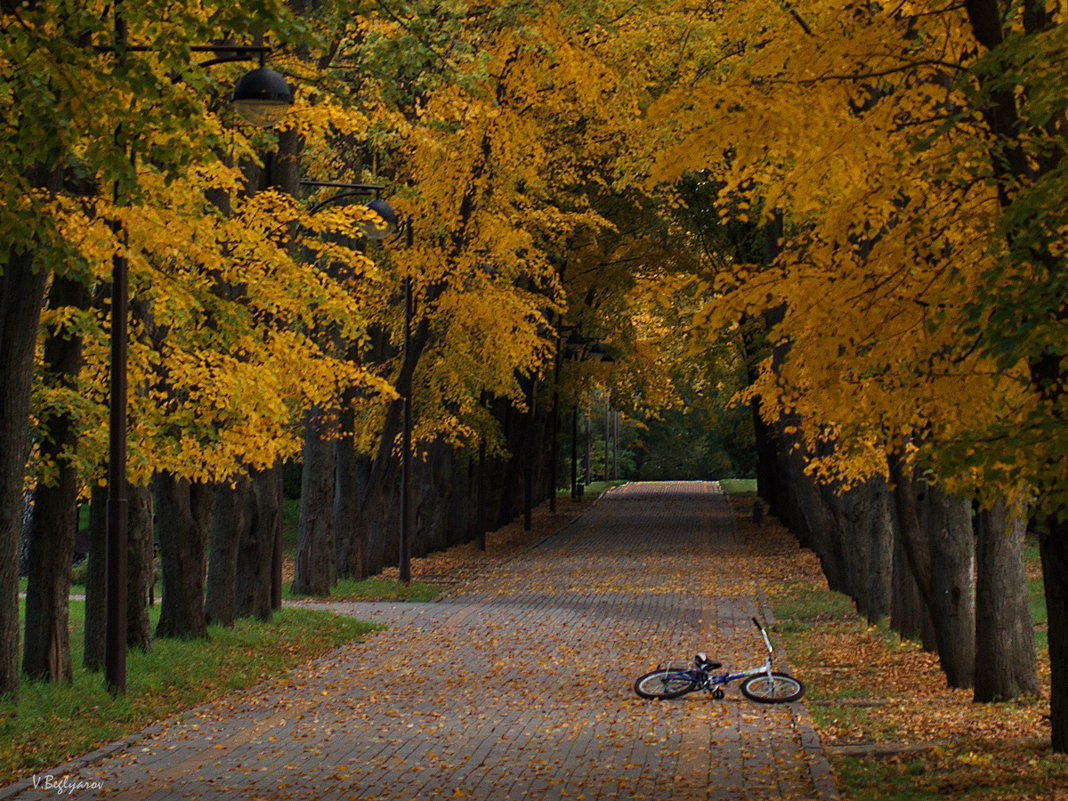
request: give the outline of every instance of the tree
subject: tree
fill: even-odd
[[[55,416],[43,421],[40,427],[43,435],[40,445],[42,470],[33,507],[29,550],[23,673],[33,678],[47,678],[57,681],[73,681],[67,614],[75,534],[78,526],[79,473],[74,456],[77,446],[76,415],[57,411]],[[44,365],[51,386],[46,389],[66,395],[66,400],[47,405],[58,407],[78,401],[77,377],[81,364],[81,339],[75,322],[78,311],[85,311],[89,304],[89,292],[81,281],[56,277],[49,294],[49,311],[60,319],[45,344]],[[63,313],[73,314],[64,324]]]
[[[981,702],[1038,694],[1039,689],[1035,667],[1035,643],[1024,570],[1023,551],[1026,535],[1026,517],[1018,510],[1010,510],[1005,502],[1000,501],[979,513],[977,549],[977,586],[975,700]]]
[[[3,4],[4,162],[3,255],[3,352],[4,420],[12,435],[5,439],[0,544],[13,556],[14,521],[21,513],[30,384],[37,320],[49,275],[91,282],[103,278],[112,253],[130,248],[135,291],[152,307],[152,323],[173,333],[190,324],[168,369],[171,385],[188,401],[186,378],[197,388],[227,361],[194,336],[212,330],[199,315],[208,278],[221,265],[245,266],[252,253],[246,244],[262,237],[266,220],[246,231],[220,223],[203,202],[207,188],[234,190],[239,175],[219,169],[214,146],[232,138],[226,149],[247,153],[244,135],[223,129],[216,114],[204,113],[213,96],[204,71],[190,55],[190,46],[223,40],[249,25],[283,40],[303,27],[282,6],[237,12],[231,7],[173,3],[162,16],[155,9],[126,7],[98,15],[95,9],[59,10],[50,2]],[[199,409],[209,414],[189,431],[205,433],[201,463],[181,458],[194,450],[168,435],[193,418],[177,397],[162,405],[158,393],[132,399],[135,413],[131,476],[147,483],[145,467],[153,462],[202,477],[239,469],[241,433],[211,428],[211,408],[220,409],[219,395]],[[102,328],[86,331],[86,368],[82,377],[85,400],[102,402]],[[4,655],[17,653],[15,581],[6,581],[0,623]],[[282,393],[264,400],[279,427],[289,420],[287,401],[300,397],[300,379],[277,384]],[[296,288],[295,319],[308,319],[307,302],[323,292],[315,278],[290,282],[286,290]],[[222,346],[235,351],[253,344],[241,338],[242,316],[219,304],[210,310],[233,324]],[[74,422],[88,451],[102,443],[91,414]],[[0,676],[2,692],[14,692],[13,655]],[[151,370],[132,376],[135,385],[160,386]],[[263,440],[249,439],[246,445],[269,458],[280,450],[262,448]],[[350,303],[326,311],[352,319]],[[309,352],[296,347],[296,363],[307,366]],[[264,324],[254,336],[273,336],[272,327]],[[275,298],[264,303],[274,313],[283,305]],[[290,352],[275,341],[274,359]],[[253,425],[265,410],[251,405]],[[146,358],[132,365],[153,367],[159,362]],[[129,237],[128,242],[113,236],[116,225]],[[275,437],[283,453],[291,439]],[[257,276],[245,273],[240,278],[255,283]],[[64,181],[79,188],[73,195]]]
[[[653,175],[674,178],[684,169],[706,169],[721,179],[720,212],[724,219],[786,218],[778,251],[768,265],[732,265],[709,273],[703,282],[713,296],[706,315],[713,330],[765,312],[772,351],[745,397],[758,398],[766,420],[790,438],[805,462],[796,466],[843,490],[885,473],[886,456],[901,457],[947,491],[977,494],[988,504],[1049,484],[1047,462],[1011,456],[1007,449],[1048,430],[1060,416],[1037,392],[1033,365],[1011,339],[1012,288],[1000,280],[1018,267],[999,267],[1006,186],[994,164],[1009,164],[1022,143],[989,137],[983,129],[984,79],[1008,101],[1003,63],[975,61],[974,13],[934,4],[897,9],[832,3],[795,8],[749,3],[727,6],[721,20],[732,36],[711,74],[694,89],[665,94],[650,114],[650,125],[672,143],[660,153]],[[911,563],[927,599],[921,555],[950,540],[939,536],[912,552]],[[938,646],[946,663],[965,664],[968,657],[952,659],[948,647],[968,641],[967,626]],[[1057,147],[1038,135],[1032,163],[1057,153]],[[1042,81],[1038,92],[1012,94],[1011,104],[1054,96]],[[829,542],[827,564],[839,568],[845,551]],[[901,492],[908,492],[910,471],[897,471]],[[1041,492],[1042,504],[1056,503],[1054,490]],[[971,557],[962,550],[956,562],[963,566]],[[968,586],[955,583],[963,598]]]

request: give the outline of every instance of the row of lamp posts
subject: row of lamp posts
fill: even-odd
[[[127,541],[126,422],[127,393],[126,378],[128,347],[126,318],[128,307],[128,262],[121,250],[114,258],[112,284],[111,368],[109,409],[110,429],[108,484],[109,491],[107,545],[107,599],[105,649],[105,683],[112,693],[126,692],[126,563]],[[265,66],[264,60],[271,48],[264,46],[207,46],[191,47],[192,52],[210,52],[216,56],[201,66],[259,58],[260,66],[240,76],[230,97],[235,110],[244,120],[256,126],[271,127],[281,121],[295,100],[292,90],[279,73]],[[388,203],[378,197],[381,185],[304,181],[304,186],[339,190],[309,209],[312,214],[330,203],[362,195],[374,195],[367,205],[382,221],[361,226],[365,236],[377,240],[404,237],[407,247],[412,243],[411,220],[400,221]],[[400,580],[410,582],[411,536],[411,389],[407,384],[401,387],[402,414],[401,473],[398,565]],[[564,344],[569,357],[603,362],[612,360],[600,343],[590,343],[574,329]],[[411,278],[406,276],[404,285],[403,361],[408,363],[413,312]],[[572,416],[571,497],[578,498],[577,460],[577,407]],[[281,582],[278,565],[281,543],[276,541],[275,583]],[[130,45],[122,50],[131,52],[149,49]],[[98,52],[116,52],[116,47],[97,47]],[[280,586],[274,589],[280,598]],[[554,455],[556,430],[554,423]]]
[[[573,328],[564,343],[564,349],[569,359],[594,361],[605,364],[612,363],[614,359],[600,342],[591,342],[584,337],[577,328]],[[580,496],[578,476],[578,405],[572,409],[571,432],[571,498],[576,501]],[[554,450],[553,482],[555,487],[555,470],[557,425],[553,424]],[[588,474],[584,478],[584,483],[588,484],[590,479]],[[590,459],[588,452],[586,458],[587,469]],[[553,497],[553,508],[555,511],[555,488]],[[587,426],[587,441],[589,441],[589,431]]]

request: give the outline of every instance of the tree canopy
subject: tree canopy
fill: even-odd
[[[854,0],[816,0],[801,7],[784,0],[483,2],[460,0],[130,4],[3,1],[0,46],[0,272],[45,278],[28,301],[43,309],[49,281],[74,280],[93,294],[86,304],[45,308],[41,334],[67,331],[81,338],[85,358],[76,385],[51,381],[40,357],[31,415],[34,480],[49,483],[63,463],[76,466],[88,487],[104,463],[110,309],[103,292],[117,255],[130,261],[131,299],[129,477],[140,484],[159,471],[195,481],[226,481],[297,454],[309,410],[328,438],[350,412],[353,440],[363,453],[391,452],[394,433],[385,423],[399,395],[415,399],[417,441],[504,450],[506,438],[486,399],[504,399],[518,408],[577,403],[590,388],[605,389],[623,409],[715,406],[737,376],[749,383],[736,397],[802,440],[811,473],[842,488],[885,474],[895,461],[980,498],[1035,498],[1043,513],[1063,518],[1068,505],[1065,233],[1066,8],[1063,0],[868,3]],[[281,124],[265,131],[240,124],[225,101],[232,81],[249,65],[227,61],[227,46],[269,45],[267,61],[296,88],[296,104]],[[335,203],[323,183],[379,185],[412,234],[407,241],[367,242],[360,227],[372,217],[362,202]],[[3,547],[11,543],[23,468],[21,440],[4,472]],[[611,368],[561,358],[571,331],[601,343],[615,357]],[[48,449],[49,421],[64,414],[76,423],[79,444]],[[402,351],[406,293],[413,300],[409,350]]]

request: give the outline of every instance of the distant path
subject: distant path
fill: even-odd
[[[751,557],[736,543],[729,501],[713,483],[637,483],[609,493],[563,531],[451,594],[447,601],[427,604],[332,604],[341,611],[391,623],[391,628],[272,683],[154,727],[144,739],[96,764],[65,772],[71,781],[98,785],[66,796],[81,799],[379,799],[574,799],[758,801],[765,798],[837,801],[838,796],[803,705],[770,706],[748,703],[733,686],[721,702],[696,694],[671,702],[642,701],[630,689],[634,678],[669,656],[687,657],[702,648],[731,666],[758,664],[763,650],[749,619],[761,610]],[[54,798],[58,791],[30,788],[18,799]]]

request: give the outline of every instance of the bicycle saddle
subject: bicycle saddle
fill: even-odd
[[[704,652],[699,652],[695,657],[695,662],[698,667],[704,669],[713,669],[721,667],[721,663],[716,661],[710,660]]]

